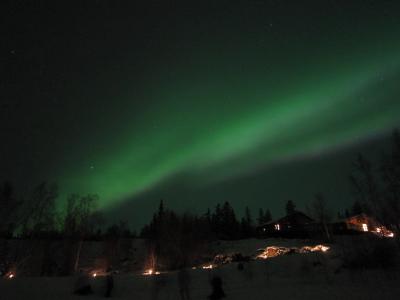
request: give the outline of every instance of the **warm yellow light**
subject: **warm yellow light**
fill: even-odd
[[[279,231],[280,229],[280,224],[275,224],[274,228],[275,226],[275,230]]]
[[[363,225],[362,223],[362,228],[364,232],[368,232],[368,225],[364,223]]]
[[[16,276],[12,273],[10,273],[10,275],[9,273],[7,277],[10,279],[12,279]]]
[[[213,265],[211,263],[210,265],[202,266],[202,269],[213,269]]]
[[[93,273],[92,277],[93,275],[93,277],[97,277],[97,273]]]
[[[323,245],[321,245],[321,246],[321,251],[324,252],[328,251],[328,250],[331,248]]]
[[[264,251],[258,255],[257,256],[256,258],[263,259],[267,259],[287,254],[288,253],[299,253],[320,252],[326,252],[331,249],[329,248],[331,247],[323,245],[319,244],[321,245],[309,246],[304,246],[300,248],[295,247],[287,248],[289,247],[284,247],[270,246],[264,249]]]
[[[158,275],[161,273],[158,271],[154,271],[153,269],[149,269],[147,270],[142,274],[145,275]]]

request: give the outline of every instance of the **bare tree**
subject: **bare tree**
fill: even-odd
[[[321,225],[323,229],[324,234],[325,234],[327,239],[330,240],[331,238],[328,226],[328,223],[330,219],[330,215],[327,209],[327,207],[326,202],[322,193],[317,193],[314,200],[312,201],[311,206],[311,210],[314,217]]]
[[[373,167],[372,163],[363,156],[364,155],[359,154],[356,163],[354,164],[355,168],[355,173],[350,176],[350,180],[352,184],[355,189],[358,200],[362,206],[363,210],[369,213],[374,215],[378,220],[382,221],[382,196],[379,187],[378,182],[374,173],[375,169]]]
[[[13,186],[8,182],[4,182],[0,187],[0,273],[4,274],[8,271],[15,262],[11,262],[9,255],[9,245],[7,239],[13,236],[15,230],[20,223],[21,219],[19,213],[21,206],[21,201],[18,200],[14,193]]]
[[[31,197],[28,200],[25,206],[25,216],[23,226],[23,232],[28,235],[33,235],[40,234],[44,232],[51,232],[55,231],[56,219],[56,207],[55,202],[58,196],[58,186],[55,184],[49,184],[45,182],[41,182],[34,190]]]
[[[64,224],[64,230],[66,235],[70,237],[78,238],[78,245],[77,250],[75,254],[74,271],[77,271],[79,264],[80,256],[84,240],[88,235],[92,233],[93,228],[93,219],[95,215],[96,208],[98,200],[98,195],[92,195],[80,196],[76,194],[72,194],[67,200],[67,206]]]
[[[393,143],[392,154],[384,156],[381,162],[380,172],[382,176],[383,187],[384,197],[383,206],[384,204],[383,212],[385,224],[389,225],[399,233],[400,231],[400,162],[400,132],[396,130],[393,135]]]

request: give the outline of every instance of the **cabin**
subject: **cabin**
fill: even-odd
[[[374,218],[363,213],[361,214],[355,215],[338,221],[332,224],[333,234],[357,234],[370,233],[385,237],[394,237],[394,233],[387,228],[381,224]]]
[[[272,221],[268,222],[257,227],[257,231],[260,236],[265,237],[276,237],[297,238],[308,237],[310,236],[310,232],[315,231],[316,227],[318,227],[317,223],[311,218],[302,212],[296,211],[293,213],[285,216],[279,219]]]

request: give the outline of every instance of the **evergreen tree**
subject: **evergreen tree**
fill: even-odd
[[[272,216],[270,211],[268,208],[265,212],[264,217],[264,222],[266,223],[271,221],[272,220]]]
[[[210,226],[212,222],[212,218],[210,208],[207,208],[207,210],[204,216],[205,218],[206,223]]]
[[[286,204],[285,210],[286,208],[286,214],[289,215],[294,213],[296,208],[295,203],[294,205],[293,201],[289,200]]]
[[[254,233],[254,229],[253,222],[251,215],[250,210],[247,206],[245,210],[245,215],[241,220],[241,226],[242,238],[247,238],[252,237]]]
[[[234,239],[238,238],[240,233],[239,230],[239,224],[236,218],[236,216],[233,209],[229,203],[230,202],[225,202],[222,208],[221,213],[221,238],[226,239]]]
[[[215,208],[215,210],[213,214],[212,215],[212,229],[214,233],[218,236],[219,236],[221,232],[222,216],[222,211],[219,203],[218,203]]]
[[[264,213],[264,211],[261,207],[259,210],[259,215],[257,219],[258,225],[261,225],[271,221],[272,219],[271,213],[269,209],[266,209]]]
[[[245,211],[245,216],[246,222],[250,225],[248,226],[253,226],[253,222],[250,211],[249,207],[246,206]]]
[[[163,218],[164,214],[164,202],[161,198],[158,211],[158,218],[161,220]]]
[[[359,201],[355,200],[351,209],[351,214],[354,215],[358,215],[362,213],[363,211],[362,207]]]
[[[259,212],[257,220],[258,221],[258,225],[262,225],[264,222],[264,212],[262,208],[259,208]]]

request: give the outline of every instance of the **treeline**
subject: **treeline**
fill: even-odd
[[[85,195],[72,194],[67,199],[65,205],[62,209],[57,209],[56,202],[58,198],[58,187],[54,184],[42,183],[35,187],[30,195],[23,198],[17,197],[11,184],[6,182],[0,186],[0,274],[4,274],[13,268],[23,270],[28,274],[38,274],[43,276],[62,275],[68,275],[77,271],[81,263],[81,254],[83,246],[85,240],[101,240],[109,244],[112,250],[121,237],[135,237],[136,235],[130,231],[126,222],[119,222],[108,227],[104,226],[104,218],[97,208],[98,196],[89,194]],[[10,241],[14,237],[22,240],[26,248],[13,252]],[[110,263],[112,256],[104,256],[105,263]],[[36,265],[35,271],[28,271]]]
[[[245,208],[244,216],[240,220],[229,202],[225,202],[222,204],[217,204],[212,212],[209,208],[203,215],[198,215],[189,213],[179,214],[171,210],[165,208],[163,200],[161,200],[158,211],[154,214],[150,223],[142,228],[140,237],[154,239],[166,235],[165,231],[177,232],[182,231],[187,231],[200,239],[204,239],[211,240],[215,239],[230,240],[253,237],[255,234],[255,226],[271,221],[272,218],[269,209],[265,210],[259,209],[258,217],[255,221],[248,207]]]
[[[234,209],[229,202],[216,205],[213,210],[208,208],[205,213],[198,215],[190,213],[179,214],[165,207],[164,201],[161,200],[157,212],[154,213],[150,223],[144,226],[140,233],[140,237],[146,239],[148,243],[149,255],[147,264],[149,268],[159,268],[174,269],[194,265],[201,263],[202,255],[208,253],[207,248],[212,241],[246,239],[258,236],[257,226],[264,224],[272,220],[272,216],[269,209],[259,208],[257,217],[253,218],[250,208],[246,207],[240,219]],[[296,207],[293,201],[289,200],[285,205],[286,214],[291,214],[296,212]]]
[[[99,199],[97,195],[91,194],[86,195],[72,194],[67,198],[65,205],[61,208],[57,208],[56,202],[59,196],[57,185],[43,182],[35,187],[30,195],[23,197],[18,197],[15,192],[13,185],[8,182],[4,182],[0,187],[0,237],[7,238],[17,237],[26,239],[29,238],[70,238],[99,239],[110,236],[131,237],[136,236],[136,233],[131,231],[127,223],[122,221],[105,227],[105,218],[97,207]]]
[[[151,267],[173,269],[195,264],[197,259],[201,259],[202,253],[206,253],[206,249],[211,241],[219,239],[226,240],[231,240],[254,237],[256,233],[255,229],[256,225],[270,221],[271,217],[269,210],[264,211],[260,209],[257,221],[253,221],[249,208],[246,208],[244,216],[239,221],[233,207],[227,202],[222,204],[217,204],[214,210],[207,209],[206,213],[198,215],[188,213],[178,214],[173,211],[166,208],[161,200],[158,210],[153,216],[151,222],[141,230],[140,236],[148,240],[150,252],[148,266]]]

